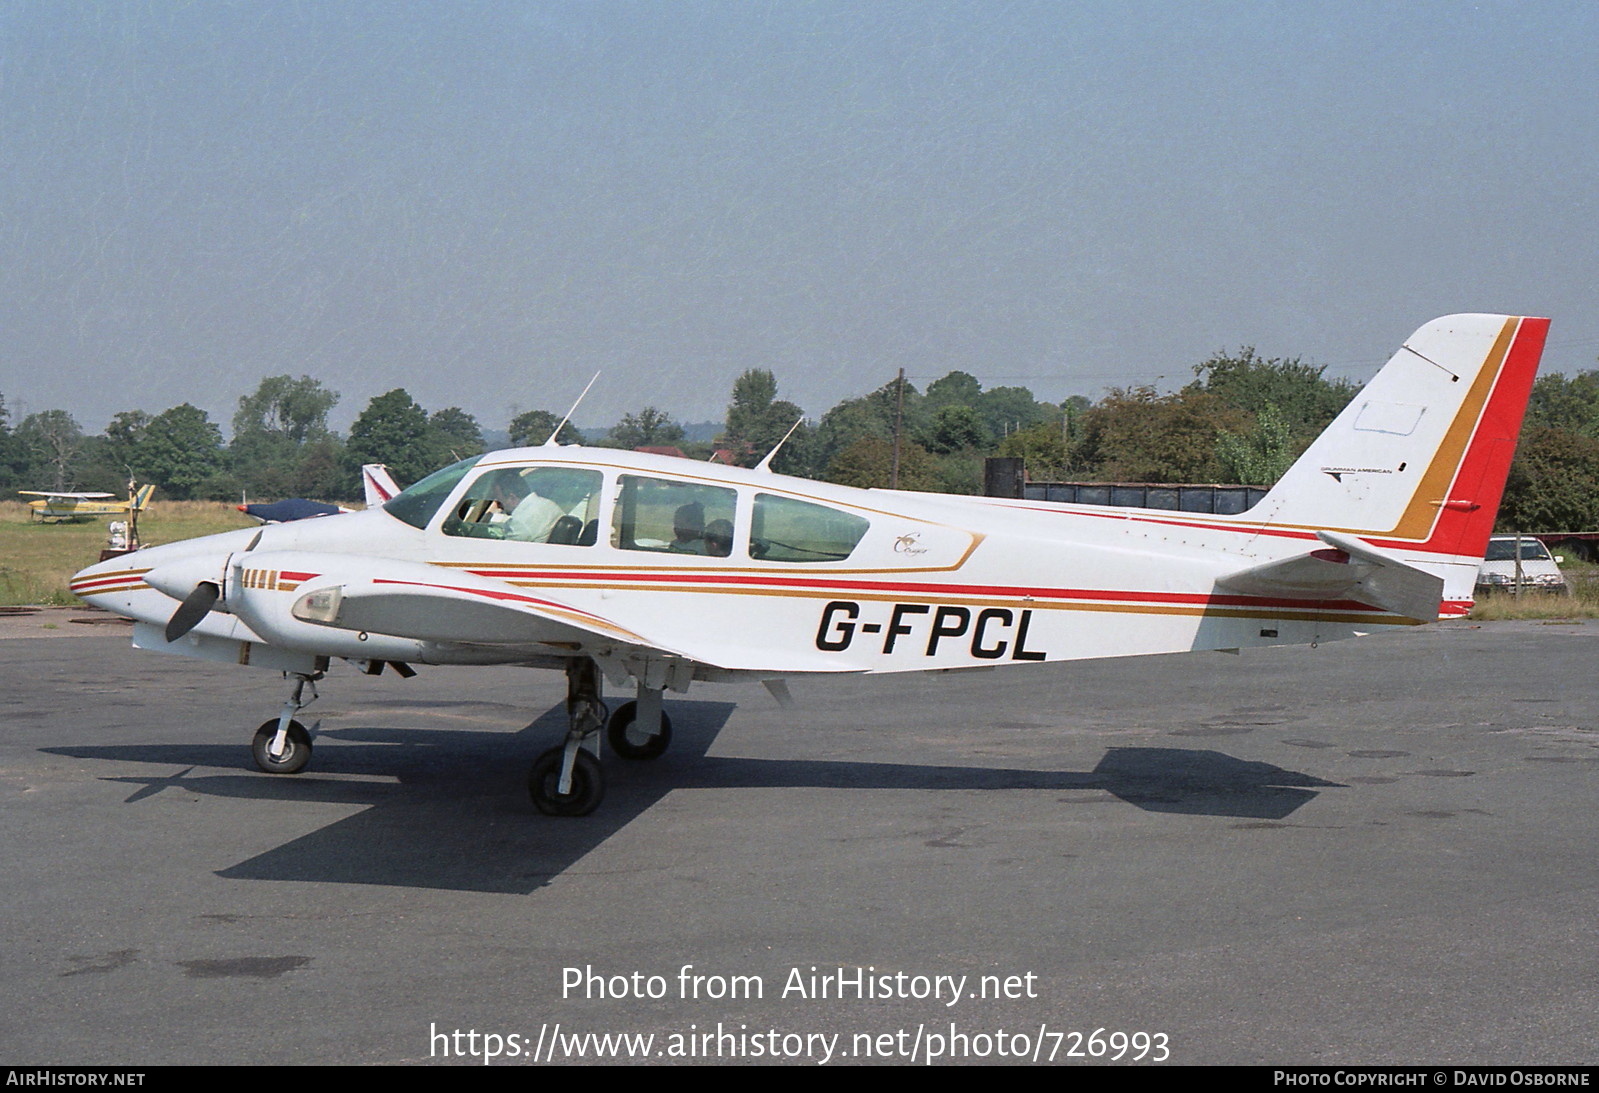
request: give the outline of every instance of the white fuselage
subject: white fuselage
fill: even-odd
[[[633,452],[546,446],[486,455],[418,528],[380,510],[235,532],[156,547],[85,570],[73,584],[80,597],[141,622],[141,646],[282,668],[329,656],[412,662],[546,662],[567,654],[606,655],[603,633],[579,649],[497,633],[470,640],[417,637],[426,626],[408,626],[404,635],[339,630],[296,619],[290,609],[306,591],[327,583],[367,580],[397,566],[413,584],[420,566],[444,589],[456,578],[501,585],[509,602],[558,605],[612,625],[617,645],[642,644],[694,661],[702,678],[728,673],[896,672],[1336,640],[1416,621],[1354,600],[1238,593],[1217,587],[1228,574],[1320,547],[1311,530],[1262,526],[1245,518],[862,490]],[[597,532],[586,545],[471,537],[443,530],[476,479],[506,467],[580,469],[598,474],[604,486],[593,499]],[[732,545],[726,557],[623,545],[622,477],[728,492]],[[845,558],[797,561],[764,558],[752,527],[758,498],[803,501],[865,521],[866,528]],[[212,579],[224,590],[220,609],[170,646],[154,632],[172,616],[186,586]],[[1469,583],[1476,561],[1425,555],[1411,559],[1456,586]],[[178,571],[182,586],[163,592],[147,583],[149,573]]]

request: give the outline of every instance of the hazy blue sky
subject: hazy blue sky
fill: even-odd
[[[1554,318],[1545,370],[1592,368],[1599,353],[1599,3],[944,3],[854,2],[197,3],[4,0],[0,23],[0,390],[14,414],[64,406],[95,432],[118,410],[195,402],[223,424],[264,375],[310,373],[341,393],[341,428],[377,393],[402,385],[430,410],[456,403],[501,429],[514,409],[563,409],[596,369],[605,372],[578,418],[597,423],[652,402],[686,421],[721,417],[737,373],[765,366],[812,415],[888,380],[901,365],[921,383],[957,368],[1052,399],[1137,382],[1181,383],[1209,352],[1245,344],[1330,365],[1331,374],[1365,380],[1422,321],[1457,310],[1499,310]]]

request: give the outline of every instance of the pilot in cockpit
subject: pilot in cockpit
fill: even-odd
[[[446,534],[502,539],[529,543],[552,543],[585,545],[585,533],[591,523],[600,485],[600,474],[586,470],[544,467],[540,468],[505,468],[483,475],[467,492],[454,517],[444,528]]]

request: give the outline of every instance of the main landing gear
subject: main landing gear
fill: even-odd
[[[294,682],[290,697],[285,701],[278,717],[264,722],[256,732],[252,744],[252,754],[258,769],[271,774],[294,774],[303,770],[310,760],[312,752],[311,734],[294,716],[318,697],[314,682],[324,674],[319,671],[314,673],[291,673]],[[303,697],[308,687],[310,698]]]
[[[662,707],[663,688],[638,681],[636,698],[609,712],[603,701],[601,675],[596,661],[586,657],[569,661],[566,669],[568,685],[567,706],[569,726],[564,743],[540,754],[528,775],[529,792],[534,805],[546,815],[583,816],[597,808],[604,795],[604,778],[599,756],[602,731],[616,755],[626,760],[652,760],[665,753],[672,738],[672,723]],[[286,673],[293,686],[277,717],[263,723],[253,737],[252,754],[258,769],[271,774],[296,774],[306,768],[312,756],[312,733],[294,716],[318,698],[315,683],[324,676],[323,670],[306,673]]]
[[[579,816],[592,812],[604,796],[604,782],[599,756],[598,736],[602,728],[617,756],[632,760],[655,759],[665,752],[671,740],[671,722],[662,709],[662,690],[639,683],[636,700],[628,702],[609,715],[601,698],[601,677],[595,661],[583,657],[567,663],[569,728],[564,744],[542,753],[533,764],[528,781],[530,795],[536,807],[546,815]]]

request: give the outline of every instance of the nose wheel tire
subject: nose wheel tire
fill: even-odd
[[[576,754],[569,792],[563,794],[558,791],[564,754],[564,747],[555,747],[541,754],[533,764],[528,777],[529,792],[535,806],[544,814],[555,816],[581,816],[589,814],[599,805],[604,793],[603,775],[600,764],[588,751],[580,749]]]
[[[663,709],[660,716],[660,732],[650,736],[636,727],[637,702],[630,701],[620,706],[610,717],[606,729],[607,740],[617,756],[630,760],[653,760],[664,754],[671,742],[672,730],[670,718]]]
[[[271,754],[270,748],[278,730],[278,719],[274,718],[262,724],[255,734],[252,744],[252,754],[257,767],[264,772],[272,774],[294,774],[305,768],[311,759],[312,747],[310,736],[302,724],[293,720],[288,725],[283,754],[276,756]]]

